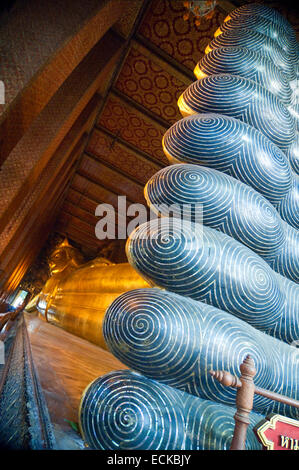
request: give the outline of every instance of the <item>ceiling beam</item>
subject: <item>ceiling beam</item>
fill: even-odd
[[[136,178],[128,174],[120,168],[109,163],[110,162],[100,160],[99,157],[89,151],[85,150],[85,154],[99,164],[103,166],[112,170],[121,175],[129,181],[127,182],[132,182],[139,186],[143,191],[144,186],[145,185]]]
[[[76,198],[72,198],[72,192],[76,190],[71,189],[68,193],[67,197],[65,198],[63,206],[66,203],[78,208],[90,215],[96,216],[95,215],[95,209],[98,205],[103,204],[109,204],[113,206],[118,221],[119,216],[118,213],[118,207],[104,200],[100,201],[95,201],[85,196],[82,196],[79,192],[79,200]],[[132,216],[126,216],[127,219],[130,220],[134,217]],[[86,201],[85,208],[81,205]],[[90,207],[91,206],[93,207],[92,211]],[[127,207],[126,209],[126,214],[127,212]]]
[[[119,173],[114,169],[112,169],[107,166],[100,164],[99,167],[99,176],[93,175],[90,172],[86,171],[80,167],[77,173],[81,176],[89,178],[93,183],[101,185],[106,188],[110,191],[116,193],[117,196],[126,196],[128,200],[132,201],[132,203],[139,203],[144,204],[145,200],[143,194],[143,187],[130,180]],[[105,171],[105,175],[103,179],[98,178],[103,175],[101,169]]]
[[[105,107],[110,102],[108,101],[110,97],[118,102],[120,102],[120,105],[130,109],[130,111],[137,115],[140,119],[144,120],[149,123],[155,127],[159,127],[160,132],[165,132],[168,127],[169,127],[169,123],[167,121],[167,126],[163,125],[160,124],[156,118],[154,119],[148,116],[142,111],[138,110],[135,106],[131,106],[128,104],[128,100],[125,101],[121,96],[116,96],[118,92],[121,94],[116,88],[116,92],[115,94],[112,90],[109,94],[105,103]],[[96,122],[99,122],[102,118],[100,115],[99,118]]]
[[[143,151],[135,146],[129,142],[123,139],[118,135],[114,134],[110,131],[101,125],[97,123],[96,123],[94,128],[99,131],[102,132],[112,139],[122,147],[126,150],[128,150],[134,154],[141,159],[146,161],[148,162],[149,161],[162,168],[165,166],[161,160],[159,160],[151,155]],[[162,144],[161,142],[161,146],[162,148]]]
[[[133,108],[135,109],[150,119],[155,122],[155,121],[162,127],[166,129],[168,129],[171,125],[171,123],[165,120],[161,117],[157,115],[134,100],[117,89],[117,88],[113,87],[111,91],[112,96],[115,96],[123,101]]]
[[[188,86],[191,82],[195,81],[195,77],[192,70],[188,69],[185,65],[181,63],[143,36],[137,33],[133,42],[132,40],[132,46],[139,50],[142,54],[152,58],[154,62],[159,64],[163,69],[168,71],[172,75],[176,76],[181,81]]]
[[[109,193],[117,197],[119,196],[119,193],[115,190],[107,186],[101,182],[100,184],[98,181],[93,178],[92,177],[82,173],[79,172],[81,171],[77,171],[71,187],[70,189],[73,189],[81,193],[84,197],[88,195],[92,200],[93,198],[88,191],[88,189],[89,185],[90,185],[103,189]],[[87,181],[86,187],[84,192],[80,191],[77,186],[73,186],[75,185],[75,179],[77,175],[81,178]],[[134,201],[126,196],[127,201],[131,204],[135,203],[137,201]]]
[[[103,97],[103,102],[98,114],[97,121],[100,116],[106,102],[107,98],[113,87],[116,82],[130,49],[131,40],[135,34],[139,27],[144,17],[148,10],[151,6],[151,0],[142,0],[143,2],[142,6],[141,6],[132,28],[130,32],[127,37],[121,36],[124,40],[124,44],[118,60],[113,72],[109,85],[107,88]],[[118,32],[117,30],[117,34],[121,34]]]
[[[80,245],[89,249],[92,249],[95,253],[98,251],[100,244],[94,243],[93,241],[82,236],[83,235],[74,228],[70,229],[62,226],[58,223],[54,226],[54,231],[58,233],[69,240],[74,240],[74,242]]]
[[[149,58],[163,69],[176,78],[188,87],[196,79],[191,71],[187,74],[181,71],[181,67],[177,65],[178,63],[167,54],[163,54],[162,50],[157,47],[152,43],[143,39],[141,35],[132,40],[132,47],[136,49],[143,55]],[[146,47],[144,43],[144,42],[146,42]]]
[[[64,235],[65,234],[71,238],[76,238],[76,242],[79,239],[81,244],[85,244],[91,247],[98,248],[102,241],[96,238],[95,233],[95,227],[90,226],[84,223],[80,219],[76,219],[73,215],[71,220],[69,214],[61,211],[61,215],[65,218],[59,218],[56,223],[55,230],[60,233]],[[84,224],[85,228],[82,228]]]
[[[97,205],[102,204],[111,204],[111,203],[102,199],[103,200],[96,200],[92,198],[73,188],[70,188],[66,198],[65,201],[70,203],[79,207],[90,214],[95,214],[95,210],[94,209]],[[114,208],[116,207],[112,204]]]
[[[83,221],[81,218],[76,215],[71,214],[62,209],[60,213],[60,215],[58,221],[59,222],[67,228],[69,225],[72,226],[73,220],[78,221],[78,224],[75,225],[77,229],[83,233],[88,237],[89,237],[91,233],[95,234],[95,225],[91,224],[87,221]],[[92,236],[91,239],[93,239]]]
[[[78,218],[87,223],[93,227],[95,227],[96,223],[100,220],[99,219],[95,214],[95,211],[91,212],[81,208],[69,201],[65,200],[62,205],[61,210],[61,211]],[[113,207],[115,214],[116,225],[118,225],[119,218],[124,220],[129,219],[126,215],[122,216],[118,213],[117,209],[113,206]],[[103,202],[99,204],[106,204]]]

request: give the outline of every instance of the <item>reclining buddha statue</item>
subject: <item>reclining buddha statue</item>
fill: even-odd
[[[98,257],[84,264],[83,258],[78,249],[72,247],[66,239],[52,253],[49,260],[50,271],[51,275],[38,297],[37,302],[37,309],[45,320],[106,349],[106,345],[102,335],[102,323],[105,310],[118,295],[133,288],[149,286],[128,263],[115,264],[104,257]]]
[[[219,28],[194,71],[197,78],[179,98],[178,105],[183,117],[166,132],[163,139],[163,150],[171,165],[152,176],[145,189],[145,199],[160,218],[137,227],[127,241],[127,255],[130,263],[153,288],[142,288],[123,293],[108,307],[103,323],[104,337],[112,353],[132,370],[116,371],[94,380],[83,393],[79,413],[81,432],[87,445],[94,449],[162,449],[192,450],[228,449],[233,434],[236,391],[219,384],[208,372],[212,370],[225,370],[236,376],[240,365],[248,353],[253,357],[256,369],[255,385],[299,400],[299,350],[293,346],[299,341],[299,258],[298,253],[299,203],[298,93],[298,44],[292,27],[279,13],[264,5],[250,3],[233,10]],[[271,411],[299,419],[298,409],[255,395],[246,444],[248,449],[260,449],[252,427]],[[180,211],[171,218],[162,209],[175,203],[177,207],[200,203],[204,222],[180,220]]]

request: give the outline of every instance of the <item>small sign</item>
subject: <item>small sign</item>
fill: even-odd
[[[283,416],[274,414],[268,416],[254,428],[256,434],[264,449],[267,450],[299,450],[299,421]]]

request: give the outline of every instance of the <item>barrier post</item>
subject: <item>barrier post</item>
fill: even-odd
[[[235,428],[230,450],[244,450],[246,445],[246,437],[248,425],[250,424],[249,416],[253,406],[253,401],[255,390],[254,381],[253,379],[256,373],[254,362],[250,355],[248,355],[243,362],[240,367],[241,374],[240,379],[242,385],[237,390],[236,405],[237,411],[234,417],[235,421]]]

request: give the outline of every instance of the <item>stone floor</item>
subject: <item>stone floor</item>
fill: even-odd
[[[78,423],[78,411],[81,395],[89,383],[98,377],[114,370],[127,368],[110,353],[88,342],[44,321],[35,314],[26,313],[25,317],[33,355],[33,359],[48,407],[57,442],[58,448],[63,449],[73,449],[84,448],[84,444],[79,434],[73,430],[69,422]]]

